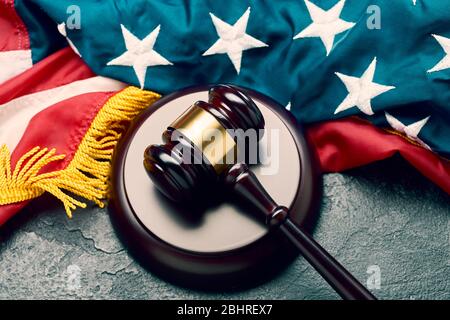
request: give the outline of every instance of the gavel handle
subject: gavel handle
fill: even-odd
[[[288,218],[279,227],[280,229],[287,237],[298,249],[302,255],[316,270],[334,289],[344,300],[376,300],[376,298],[352,275],[335,259],[309,235],[296,225]]]
[[[336,260],[309,235],[300,228],[295,225],[288,217],[288,209],[283,206],[279,206],[270,196],[253,173],[249,169],[247,165],[239,163],[231,167],[223,177],[225,185],[237,196],[248,204],[252,205],[258,213],[262,221],[271,228],[279,228],[298,249],[305,258],[322,276],[335,290],[343,299],[350,300],[377,300],[372,294]]]

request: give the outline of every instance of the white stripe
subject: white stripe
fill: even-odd
[[[76,81],[69,84],[20,97],[10,101],[0,106],[0,144],[6,144],[11,151],[15,149],[26,129],[30,120],[38,113],[47,108],[59,102],[82,94],[96,92],[107,92],[121,90],[126,86],[124,83],[99,76],[83,80]]]
[[[0,74],[0,84],[32,67],[32,61],[31,50],[16,50],[10,51],[0,52],[0,67],[1,65]]]

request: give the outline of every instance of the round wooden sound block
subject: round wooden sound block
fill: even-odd
[[[147,175],[143,165],[143,152],[148,145],[162,143],[161,134],[168,126],[196,101],[208,99],[208,85],[185,89],[163,97],[144,111],[132,125],[117,147],[113,163],[112,196],[110,203],[110,213],[113,224],[119,235],[130,251],[143,265],[164,279],[180,285],[205,289],[224,290],[243,288],[266,280],[284,268],[296,255],[296,251],[283,235],[277,231],[268,232],[267,227],[259,223],[252,215],[233,201],[219,202],[198,212],[171,202],[158,192]],[[300,129],[295,120],[284,108],[269,98],[252,90],[241,89],[254,100],[265,118],[266,132],[260,144],[263,148],[268,144],[270,154],[268,163],[252,166],[253,171],[276,202],[289,208],[291,217],[298,225],[309,228],[315,220],[321,193],[321,181],[314,158],[309,151]]]

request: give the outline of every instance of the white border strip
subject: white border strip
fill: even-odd
[[[31,50],[15,50],[13,51],[8,51],[0,52],[0,84],[10,79],[19,74],[32,67],[32,61]]]

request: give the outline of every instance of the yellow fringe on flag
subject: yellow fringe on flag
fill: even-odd
[[[47,173],[39,173],[41,169],[50,163],[64,159],[66,155],[55,155],[57,150],[35,147],[20,158],[12,172],[10,160],[11,156],[6,144],[0,147],[0,205],[6,205],[36,198],[45,192],[49,192],[61,201],[69,218],[73,217],[71,212],[78,207],[86,208],[86,204],[73,198],[67,192],[94,202],[100,206],[104,206],[103,200],[107,197],[112,155],[115,147],[126,128],[125,124],[130,121],[153,102],[160,98],[159,94],[149,91],[142,90],[135,87],[128,87],[111,97],[99,111],[78,147],[77,151],[68,166],[64,169]]]

